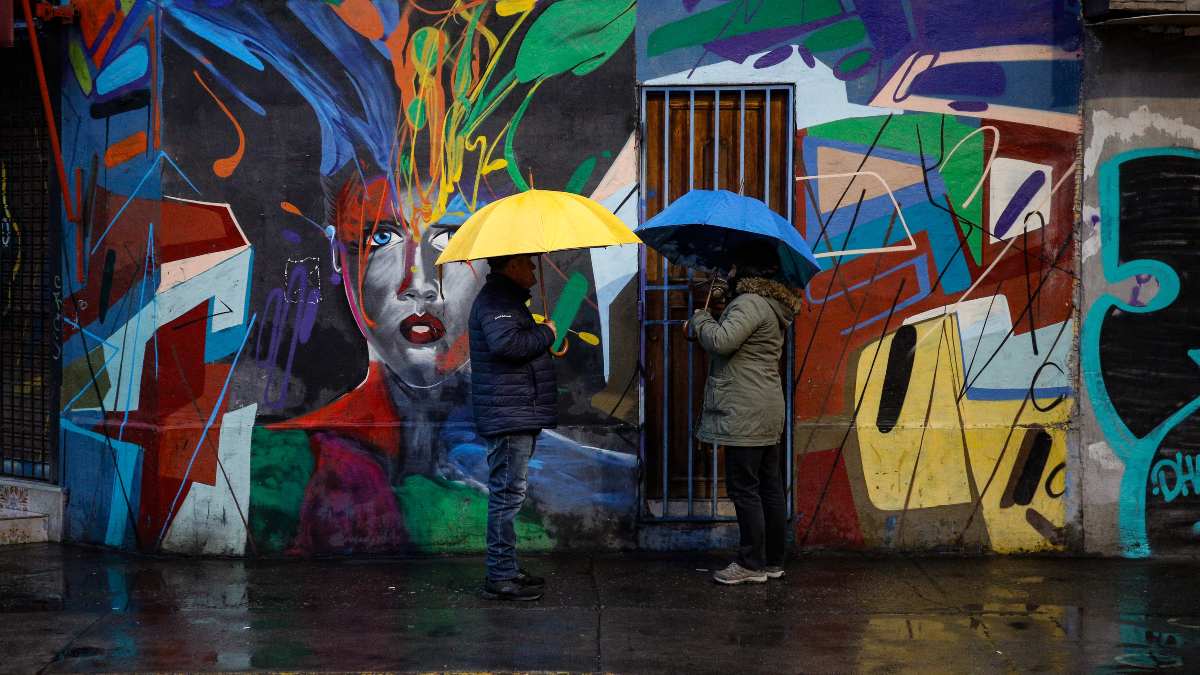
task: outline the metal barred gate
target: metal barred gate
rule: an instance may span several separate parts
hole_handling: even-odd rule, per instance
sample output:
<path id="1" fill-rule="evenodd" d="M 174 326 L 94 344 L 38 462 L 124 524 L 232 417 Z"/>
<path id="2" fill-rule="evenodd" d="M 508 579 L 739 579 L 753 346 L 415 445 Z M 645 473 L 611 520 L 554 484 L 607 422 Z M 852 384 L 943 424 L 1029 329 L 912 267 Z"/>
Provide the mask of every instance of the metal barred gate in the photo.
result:
<path id="1" fill-rule="evenodd" d="M 759 198 L 790 221 L 793 214 L 793 88 L 789 85 L 760 85 L 756 86 L 644 87 L 640 93 L 640 175 L 642 214 L 642 223 L 691 189 L 725 189 Z M 693 434 L 699 416 L 708 361 L 703 350 L 685 338 L 682 328 L 694 309 L 704 305 L 706 275 L 673 265 L 643 246 L 640 285 L 641 362 L 644 366 L 642 405 L 643 520 L 724 522 L 736 519 L 725 495 L 722 446 L 700 447 Z M 793 509 L 792 432 L 792 387 L 785 387 L 788 414 L 785 436 L 785 489 L 790 517 Z M 784 382 L 791 383 L 794 366 L 794 331 L 789 331 L 785 347 Z"/>
<path id="2" fill-rule="evenodd" d="M 22 27 L 18 29 L 15 46 L 0 49 L 0 156 L 0 475 L 53 482 L 58 480 L 59 359 L 61 318 L 57 302 L 61 287 L 58 265 L 58 240 L 51 209 L 55 206 L 51 150 L 31 52 Z M 43 45 L 43 54 L 53 54 L 53 42 Z M 49 58 L 46 66 L 49 74 L 56 59 Z"/>

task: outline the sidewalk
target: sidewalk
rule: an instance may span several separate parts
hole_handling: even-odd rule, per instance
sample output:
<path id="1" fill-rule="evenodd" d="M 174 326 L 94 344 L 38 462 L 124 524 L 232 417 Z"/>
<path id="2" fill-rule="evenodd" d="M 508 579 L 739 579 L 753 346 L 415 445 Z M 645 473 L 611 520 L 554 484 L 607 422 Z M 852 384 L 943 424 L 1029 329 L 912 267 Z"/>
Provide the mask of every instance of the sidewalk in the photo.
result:
<path id="1" fill-rule="evenodd" d="M 1013 558 L 910 558 L 812 557 L 791 562 L 785 579 L 759 586 L 724 588 L 709 582 L 710 571 L 724 562 L 718 555 L 624 556 L 527 559 L 526 566 L 548 577 L 547 596 L 538 603 L 500 604 L 479 598 L 481 558 L 258 561 L 149 558 L 49 544 L 0 547 L 0 672 L 179 670 L 535 670 L 632 672 L 993 672 L 1041 670 L 1069 672 L 1165 667 L 1189 673 L 1200 664 L 1200 602 L 1195 563 Z"/>

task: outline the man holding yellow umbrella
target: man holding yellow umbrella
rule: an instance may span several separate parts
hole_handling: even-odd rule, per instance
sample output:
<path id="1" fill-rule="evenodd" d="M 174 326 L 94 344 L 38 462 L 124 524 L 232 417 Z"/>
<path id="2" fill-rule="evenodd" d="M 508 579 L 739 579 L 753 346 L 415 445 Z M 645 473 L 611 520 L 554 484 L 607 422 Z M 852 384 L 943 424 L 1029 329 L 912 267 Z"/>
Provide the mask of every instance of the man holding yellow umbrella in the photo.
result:
<path id="1" fill-rule="evenodd" d="M 563 250 L 641 243 L 619 219 L 601 205 L 577 194 L 531 189 L 491 203 L 468 218 L 438 259 L 437 264 L 487 259 L 491 271 L 472 308 L 468 325 L 472 371 L 472 403 L 478 433 L 486 440 L 489 473 L 485 597 L 500 600 L 537 600 L 543 596 L 544 580 L 522 570 L 517 561 L 514 521 L 526 498 L 528 466 L 541 430 L 557 426 L 557 381 L 551 354 L 565 354 L 566 342 L 559 339 L 559 329 L 551 320 L 538 324 L 527 306 L 535 283 L 540 284 L 542 304 L 546 307 L 544 280 L 534 274 L 533 256 Z M 557 342 L 562 342 L 561 351 L 550 352 Z"/>

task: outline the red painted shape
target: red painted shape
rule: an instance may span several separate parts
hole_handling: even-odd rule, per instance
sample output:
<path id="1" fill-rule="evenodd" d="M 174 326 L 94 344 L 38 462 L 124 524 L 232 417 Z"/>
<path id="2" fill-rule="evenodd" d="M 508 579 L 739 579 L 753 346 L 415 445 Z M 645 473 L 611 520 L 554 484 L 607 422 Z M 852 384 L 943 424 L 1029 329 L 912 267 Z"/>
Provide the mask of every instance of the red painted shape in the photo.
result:
<path id="1" fill-rule="evenodd" d="M 440 372 L 449 372 L 455 370 L 469 359 L 469 334 L 465 332 L 458 336 L 449 349 L 441 354 L 437 358 L 437 366 Z"/>
<path id="2" fill-rule="evenodd" d="M 332 431 L 343 437 L 347 437 L 376 448 L 385 454 L 393 457 L 399 454 L 402 443 L 401 428 L 403 421 L 391 400 L 381 363 L 370 362 L 366 379 L 359 386 L 320 409 L 293 419 L 270 425 L 269 429 L 301 429 L 309 431 Z"/>
<path id="3" fill-rule="evenodd" d="M 98 69 L 102 68 L 109 50 L 125 19 L 125 15 L 119 12 L 113 12 L 113 20 L 112 24 L 99 41 L 92 56 L 94 63 Z"/>
<path id="4" fill-rule="evenodd" d="M 202 303 L 157 330 L 157 373 L 155 365 L 155 342 L 152 338 L 144 346 L 138 406 L 126 419 L 123 412 L 109 412 L 106 422 L 106 433 L 114 438 L 123 433 L 123 440 L 137 444 L 144 449 L 138 522 L 139 539 L 148 550 L 153 546 L 163 528 L 174 516 L 168 512 L 184 478 L 187 482 L 176 508 L 183 503 L 193 483 L 215 485 L 218 470 L 217 457 L 222 416 L 228 407 L 228 396 L 223 402 L 206 434 L 204 428 L 218 400 L 230 368 L 230 364 L 204 364 L 203 357 L 208 303 Z"/>
<path id="5" fill-rule="evenodd" d="M 227 204 L 212 204 L 182 201 L 173 199 L 165 199 L 156 203 L 161 207 L 162 228 L 155 227 L 155 243 L 159 246 L 156 259 L 163 263 L 236 248 L 249 243 L 236 226 L 232 213 Z"/>
<path id="6" fill-rule="evenodd" d="M 796 400 L 797 414 L 802 420 L 834 416 L 848 419 L 854 405 L 852 388 L 845 384 L 853 381 L 858 351 L 880 338 L 884 326 L 881 320 L 842 336 L 843 330 L 868 317 L 887 313 L 899 290 L 902 299 L 917 294 L 920 285 L 915 267 L 908 266 L 885 275 L 887 271 L 923 254 L 930 267 L 924 274 L 936 276 L 927 231 L 914 234 L 917 250 L 882 256 L 866 256 L 840 264 L 837 278 L 831 278 L 832 271 L 823 272 L 809 283 L 810 295 L 818 300 L 831 295 L 823 310 L 819 303 L 806 303 L 796 322 L 796 364 L 804 363 Z M 903 317 L 952 303 L 959 295 L 948 296 L 935 288 L 928 296 L 905 309 L 902 315 L 893 315 L 886 332 L 894 332 L 901 324 Z M 857 289 L 845 295 L 842 286 Z M 812 352 L 806 360 L 805 355 L 811 344 Z"/>
<path id="7" fill-rule="evenodd" d="M 112 307 L 117 307 L 126 293 L 141 283 L 149 222 L 155 224 L 154 259 L 159 265 L 206 254 L 234 249 L 249 243 L 238 228 L 228 205 L 191 202 L 169 199 L 158 200 L 135 198 L 120 212 L 129 197 L 108 192 L 98 187 L 95 200 L 93 234 L 99 236 L 118 212 L 122 214 L 111 227 L 91 260 L 85 282 L 75 294 L 64 299 L 64 305 L 71 313 L 79 306 L 78 315 L 70 317 L 80 325 L 87 326 L 98 318 L 99 296 L 106 252 L 110 247 L 117 252 L 110 295 Z M 76 330 L 68 324 L 63 327 L 63 342 L 74 336 Z M 147 297 L 157 289 L 147 286 Z"/>
<path id="8" fill-rule="evenodd" d="M 111 0 L 74 0 L 73 5 L 78 11 L 80 31 L 84 44 L 88 49 L 92 49 L 107 23 L 115 19 L 115 3 Z"/>
<path id="9" fill-rule="evenodd" d="M 796 541 L 806 547 L 832 546 L 842 548 L 864 548 L 864 542 L 843 457 L 837 449 L 806 453 L 801 456 L 797 466 L 796 489 Z"/>

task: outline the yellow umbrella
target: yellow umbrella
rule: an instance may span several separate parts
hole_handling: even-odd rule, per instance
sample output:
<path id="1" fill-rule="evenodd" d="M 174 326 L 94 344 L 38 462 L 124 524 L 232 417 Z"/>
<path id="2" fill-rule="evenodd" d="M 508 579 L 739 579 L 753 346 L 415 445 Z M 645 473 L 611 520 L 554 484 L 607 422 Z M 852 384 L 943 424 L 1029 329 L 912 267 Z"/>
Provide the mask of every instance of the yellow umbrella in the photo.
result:
<path id="1" fill-rule="evenodd" d="M 540 255 L 556 251 L 641 243 L 640 239 L 615 215 L 596 201 L 573 193 L 532 189 L 494 201 L 476 212 L 460 227 L 436 261 L 436 265 L 520 254 L 539 255 L 539 286 L 543 310 L 549 313 L 540 261 Z"/>
<path id="2" fill-rule="evenodd" d="M 556 251 L 641 243 L 640 239 L 618 218 L 602 205 L 586 197 L 566 192 L 532 189 L 492 202 L 469 217 L 459 229 L 436 261 L 438 265 L 507 255 L 530 254 L 536 255 Z"/>

